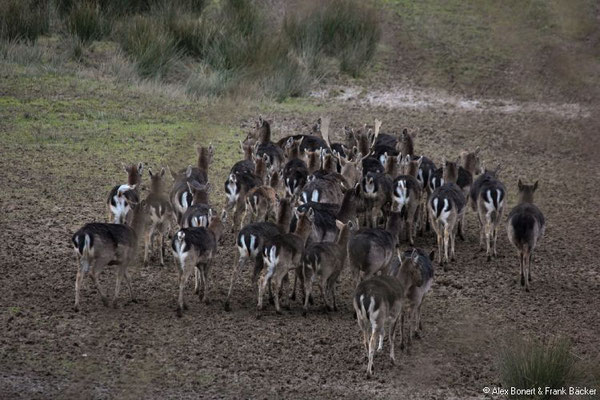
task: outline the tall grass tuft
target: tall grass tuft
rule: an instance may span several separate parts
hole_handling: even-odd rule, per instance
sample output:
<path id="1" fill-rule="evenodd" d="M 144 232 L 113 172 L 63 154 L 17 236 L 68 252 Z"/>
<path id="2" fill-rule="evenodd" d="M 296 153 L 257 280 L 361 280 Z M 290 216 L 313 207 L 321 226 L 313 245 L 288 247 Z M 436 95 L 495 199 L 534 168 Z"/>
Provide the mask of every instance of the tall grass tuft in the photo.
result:
<path id="1" fill-rule="evenodd" d="M 581 372 L 576 366 L 576 361 L 571 352 L 571 344 L 565 339 L 558 339 L 545 343 L 533 341 L 518 340 L 505 348 L 500 356 L 500 374 L 503 387 L 508 388 L 512 387 L 523 389 L 542 387 L 560 388 L 569 384 L 579 383 L 581 379 Z M 513 397 L 520 398 L 548 399 L 552 396 L 537 394 L 531 397 Z"/>
<path id="2" fill-rule="evenodd" d="M 293 47 L 300 52 L 317 55 L 321 53 L 339 59 L 341 70 L 354 76 L 359 75 L 365 67 L 373 58 L 381 33 L 376 12 L 371 8 L 356 0 L 331 0 L 323 4 L 318 3 L 299 15 L 286 15 L 283 26 L 283 32 Z"/>
<path id="3" fill-rule="evenodd" d="M 148 16 L 136 16 L 128 20 L 119 35 L 120 42 L 123 49 L 134 61 L 136 65 L 136 69 L 141 77 L 146 78 L 159 78 L 164 76 L 179 57 L 176 42 L 169 32 L 164 29 L 160 22 L 153 18 Z"/>
<path id="4" fill-rule="evenodd" d="M 94 40 L 99 40 L 111 31 L 110 19 L 104 16 L 98 3 L 94 1 L 83 1 L 73 6 L 66 20 L 67 27 L 70 33 L 75 36 L 84 44 Z"/>
<path id="5" fill-rule="evenodd" d="M 49 29 L 49 17 L 48 2 L 45 0 L 2 0 L 0 3 L 0 37 L 9 40 L 24 40 L 32 42 L 36 40 L 38 36 L 47 33 Z"/>

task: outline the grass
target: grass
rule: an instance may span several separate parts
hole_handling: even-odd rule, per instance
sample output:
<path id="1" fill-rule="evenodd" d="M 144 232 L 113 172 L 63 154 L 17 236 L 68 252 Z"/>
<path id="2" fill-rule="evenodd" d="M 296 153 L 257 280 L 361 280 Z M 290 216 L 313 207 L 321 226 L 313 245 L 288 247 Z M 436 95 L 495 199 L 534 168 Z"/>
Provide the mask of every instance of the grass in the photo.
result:
<path id="1" fill-rule="evenodd" d="M 46 13 L 52 16 L 53 37 L 59 38 L 55 48 L 63 59 L 56 70 L 72 70 L 80 65 L 92 66 L 122 81 L 138 84 L 180 86 L 177 90 L 196 98 L 209 97 L 265 97 L 282 101 L 289 97 L 303 96 L 324 77 L 340 71 L 354 76 L 361 74 L 372 60 L 379 36 L 378 22 L 372 9 L 355 0 L 333 0 L 312 3 L 301 12 L 290 11 L 281 25 L 264 3 L 250 0 L 227 0 L 211 2 L 200 0 L 55 0 L 56 12 Z M 34 0 L 23 1 L 7 0 L 10 17 L 2 20 L 4 26 L 11 21 L 10 28 L 3 29 L 7 44 L 23 37 L 15 29 L 31 29 L 31 23 L 25 17 L 33 13 L 27 11 L 34 5 Z M 89 46 L 97 41 L 116 41 L 125 59 L 117 51 L 108 60 Z M 19 58 L 11 53 L 23 48 L 0 43 L 5 53 L 4 60 L 19 64 Z M 43 31 L 26 33 L 33 40 L 48 30 Z M 31 59 L 30 64 L 34 64 L 33 51 L 20 59 Z M 302 40 L 311 42 L 314 48 L 301 45 Z M 130 76 L 133 69 L 137 77 Z"/>
<path id="2" fill-rule="evenodd" d="M 99 40 L 111 31 L 110 20 L 105 17 L 101 11 L 100 7 L 92 1 L 83 1 L 72 6 L 70 12 L 66 18 L 66 24 L 70 33 L 78 38 L 83 43 L 88 43 L 94 40 Z"/>
<path id="3" fill-rule="evenodd" d="M 503 388 L 514 388 L 523 389 L 545 387 L 557 389 L 571 385 L 580 384 L 583 378 L 582 372 L 577 365 L 576 360 L 571 351 L 570 342 L 565 339 L 557 339 L 545 343 L 534 341 L 517 340 L 505 348 L 500 358 L 500 373 Z M 513 398 L 549 399 L 554 397 L 546 393 L 536 394 L 532 396 L 513 396 Z"/>
<path id="4" fill-rule="evenodd" d="M 500 93 L 529 98 L 549 95 L 588 96 L 598 82 L 598 59 L 593 40 L 587 41 L 598 32 L 595 4 L 592 0 L 575 0 L 571 2 L 556 0 L 545 1 L 537 0 L 510 0 L 501 2 L 470 0 L 450 0 L 446 1 L 426 0 L 416 2 L 408 0 L 383 0 L 389 9 L 395 11 L 399 21 L 396 43 L 397 50 L 402 56 L 400 62 L 412 80 L 423 84 L 479 94 Z"/>
<path id="5" fill-rule="evenodd" d="M 49 28 L 49 13 L 47 1 L 33 0 L 3 0 L 0 4 L 0 38 L 8 40 L 23 40 L 31 42 L 35 41 L 39 36 L 48 32 Z"/>

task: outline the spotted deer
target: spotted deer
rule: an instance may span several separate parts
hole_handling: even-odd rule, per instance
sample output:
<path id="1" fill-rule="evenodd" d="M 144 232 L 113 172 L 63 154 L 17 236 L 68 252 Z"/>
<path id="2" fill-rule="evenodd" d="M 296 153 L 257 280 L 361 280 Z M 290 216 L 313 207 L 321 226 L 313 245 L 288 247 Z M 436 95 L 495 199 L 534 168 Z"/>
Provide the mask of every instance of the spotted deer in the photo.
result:
<path id="1" fill-rule="evenodd" d="M 510 241 L 516 249 L 519 257 L 521 277 L 521 286 L 524 286 L 526 291 L 529 292 L 529 284 L 531 280 L 531 264 L 534 251 L 539 241 L 544 235 L 546 224 L 544 216 L 540 210 L 534 203 L 534 193 L 538 187 L 537 181 L 532 185 L 524 185 L 519 178 L 518 184 L 519 196 L 519 204 L 512 209 L 508 216 L 507 229 L 508 237 Z"/>
<path id="2" fill-rule="evenodd" d="M 184 228 L 175 233 L 172 243 L 172 250 L 177 267 L 179 288 L 177 315 L 182 316 L 184 309 L 187 309 L 187 305 L 184 301 L 184 289 L 188 279 L 194 270 L 198 268 L 200 282 L 203 287 L 201 300 L 206 304 L 209 304 L 208 289 L 209 291 L 209 275 L 212 258 L 216 255 L 218 242 L 223 232 L 227 214 L 224 209 L 221 216 L 213 215 L 212 210 L 209 214 L 209 224 L 207 228 L 201 227 Z M 195 285 L 199 287 L 198 281 Z M 198 293 L 200 296 L 200 289 Z"/>
<path id="3" fill-rule="evenodd" d="M 98 279 L 100 274 L 106 267 L 115 266 L 116 270 L 116 282 L 112 306 L 118 308 L 118 300 L 121 282 L 124 278 L 128 288 L 131 300 L 135 301 L 133 294 L 128 268 L 136 259 L 139 241 L 138 240 L 144 228 L 146 209 L 145 199 L 138 203 L 131 203 L 132 211 L 132 221 L 130 226 L 124 224 L 106 223 L 88 223 L 81 228 L 71 237 L 78 263 L 78 267 L 75 284 L 75 301 L 74 308 L 77 312 L 80 307 L 80 291 L 85 275 L 90 274 L 105 306 L 109 306 L 109 300 Z"/>

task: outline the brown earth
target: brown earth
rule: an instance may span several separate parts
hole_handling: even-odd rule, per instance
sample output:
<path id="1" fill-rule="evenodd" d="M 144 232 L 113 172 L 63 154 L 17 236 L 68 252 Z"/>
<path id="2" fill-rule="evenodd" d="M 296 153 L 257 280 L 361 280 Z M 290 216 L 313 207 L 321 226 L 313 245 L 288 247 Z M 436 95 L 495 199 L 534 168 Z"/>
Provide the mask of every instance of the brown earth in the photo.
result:
<path id="1" fill-rule="evenodd" d="M 442 156 L 456 156 L 461 149 L 482 148 L 482 158 L 490 167 L 499 162 L 505 167 L 502 177 L 509 190 L 509 207 L 515 204 L 517 178 L 541 181 L 537 201 L 548 221 L 546 234 L 534 256 L 532 292 L 526 293 L 520 288 L 517 258 L 502 228 L 499 240 L 499 259 L 488 262 L 479 250 L 476 216 L 468 210 L 466 242 L 457 242 L 457 260 L 448 272 L 436 271 L 435 282 L 423 308 L 424 337 L 415 344 L 411 355 L 397 353 L 398 366 L 391 366 L 386 349 L 375 357 L 375 379 L 365 379 L 366 359 L 351 304 L 352 285 L 346 268 L 339 286 L 340 312 L 324 314 L 320 296 L 305 319 L 297 302 L 281 317 L 269 306 L 257 320 L 249 269 L 235 287 L 231 313 L 222 310 L 234 255 L 233 235 L 225 235 L 212 271 L 211 304 L 206 306 L 193 296 L 191 284 L 185 292 L 190 308 L 181 319 L 175 316 L 176 276 L 169 253 L 166 267 L 137 265 L 132 268 L 134 289 L 139 302 L 129 304 L 123 291 L 121 310 L 104 308 L 92 283 L 87 281 L 82 294 L 82 312 L 72 311 L 76 266 L 69 241 L 72 233 L 85 222 L 105 219 L 104 193 L 96 188 L 124 179 L 122 175 L 111 174 L 90 154 L 86 165 L 76 163 L 51 146 L 30 146 L 0 151 L 0 183 L 4 201 L 0 223 L 0 277 L 2 316 L 0 323 L 0 398 L 383 398 L 481 398 L 483 387 L 499 384 L 497 363 L 499 349 L 515 337 L 548 338 L 562 336 L 572 339 L 576 355 L 586 362 L 599 363 L 598 336 L 600 329 L 600 277 L 598 269 L 598 211 L 600 207 L 597 120 L 537 112 L 510 113 L 458 111 L 446 112 L 442 109 L 372 108 L 350 102 L 332 107 L 334 129 L 346 124 L 357 126 L 378 117 L 384 120 L 384 128 L 419 130 L 417 150 L 439 162 Z M 284 112 L 272 113 L 275 133 L 295 131 L 318 116 L 313 110 L 301 115 Z M 222 183 L 229 166 L 221 166 L 210 174 L 219 190 L 212 198 L 215 203 L 222 204 Z M 71 184 L 59 189 L 52 168 L 73 168 Z M 427 250 L 434 247 L 434 237 L 429 233 L 416 243 Z M 112 289 L 114 278 L 112 271 L 103 273 L 102 284 Z M 93 171 L 87 180 L 78 180 L 80 167 Z M 246 115 L 239 122 L 248 123 Z"/>

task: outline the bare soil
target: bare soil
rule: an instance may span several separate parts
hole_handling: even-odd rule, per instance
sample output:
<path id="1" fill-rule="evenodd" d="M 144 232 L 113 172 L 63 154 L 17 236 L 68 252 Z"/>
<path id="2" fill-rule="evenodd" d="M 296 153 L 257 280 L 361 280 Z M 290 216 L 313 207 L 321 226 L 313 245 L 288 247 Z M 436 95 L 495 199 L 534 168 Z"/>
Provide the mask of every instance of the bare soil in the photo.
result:
<path id="1" fill-rule="evenodd" d="M 176 275 L 170 253 L 163 269 L 155 260 L 146 268 L 139 263 L 132 268 L 137 303 L 129 303 L 123 291 L 121 309 L 104 308 L 90 280 L 82 292 L 82 311 L 72 311 L 76 265 L 70 243 L 71 234 L 84 223 L 105 218 L 105 193 L 96 188 L 120 180 L 124 176 L 107 176 L 90 151 L 87 165 L 76 165 L 50 146 L 31 147 L 9 152 L 0 150 L 0 186 L 4 192 L 0 226 L 0 303 L 2 310 L 0 325 L 0 397 L 13 399 L 58 398 L 413 398 L 482 398 L 482 387 L 498 385 L 497 352 L 514 337 L 569 337 L 579 358 L 596 364 L 599 360 L 598 335 L 600 331 L 600 276 L 598 268 L 598 210 L 600 206 L 598 183 L 598 124 L 590 115 L 574 118 L 553 113 L 456 110 L 450 113 L 441 108 L 381 108 L 349 101 L 331 115 L 336 133 L 343 124 L 358 126 L 377 117 L 384 121 L 383 129 L 419 131 L 416 150 L 440 163 L 442 156 L 455 157 L 460 150 L 481 147 L 486 166 L 504 165 L 502 177 L 509 190 L 509 208 L 515 205 L 517 178 L 541 181 L 537 201 L 548 221 L 546 234 L 534 256 L 532 292 L 526 294 L 519 285 L 518 260 L 502 228 L 499 240 L 500 258 L 488 263 L 478 248 L 478 227 L 474 214 L 468 210 L 466 242 L 457 241 L 457 259 L 446 273 L 436 269 L 435 282 L 423 308 L 424 337 L 416 342 L 411 355 L 397 353 L 398 367 L 390 364 L 387 345 L 376 357 L 374 379 L 365 379 L 366 360 L 351 303 L 352 286 L 347 268 L 339 285 L 340 312 L 325 314 L 319 294 L 308 316 L 303 318 L 298 301 L 282 317 L 270 305 L 257 320 L 255 289 L 251 286 L 249 268 L 235 286 L 231 313 L 223 309 L 234 257 L 233 236 L 229 232 L 223 240 L 211 272 L 211 305 L 203 305 L 188 286 L 186 297 L 190 307 L 183 318 L 176 318 Z M 319 115 L 311 111 L 301 115 L 283 112 L 272 114 L 276 134 L 297 132 Z M 57 189 L 54 176 L 44 166 L 73 168 L 72 187 Z M 228 168 L 211 171 L 211 178 L 220 190 Z M 417 245 L 428 250 L 436 245 L 432 233 L 418 239 Z M 102 284 L 112 289 L 115 277 L 111 270 L 102 276 Z M 94 171 L 86 180 L 79 180 L 78 168 Z M 221 190 L 212 197 L 214 203 L 223 204 Z"/>

